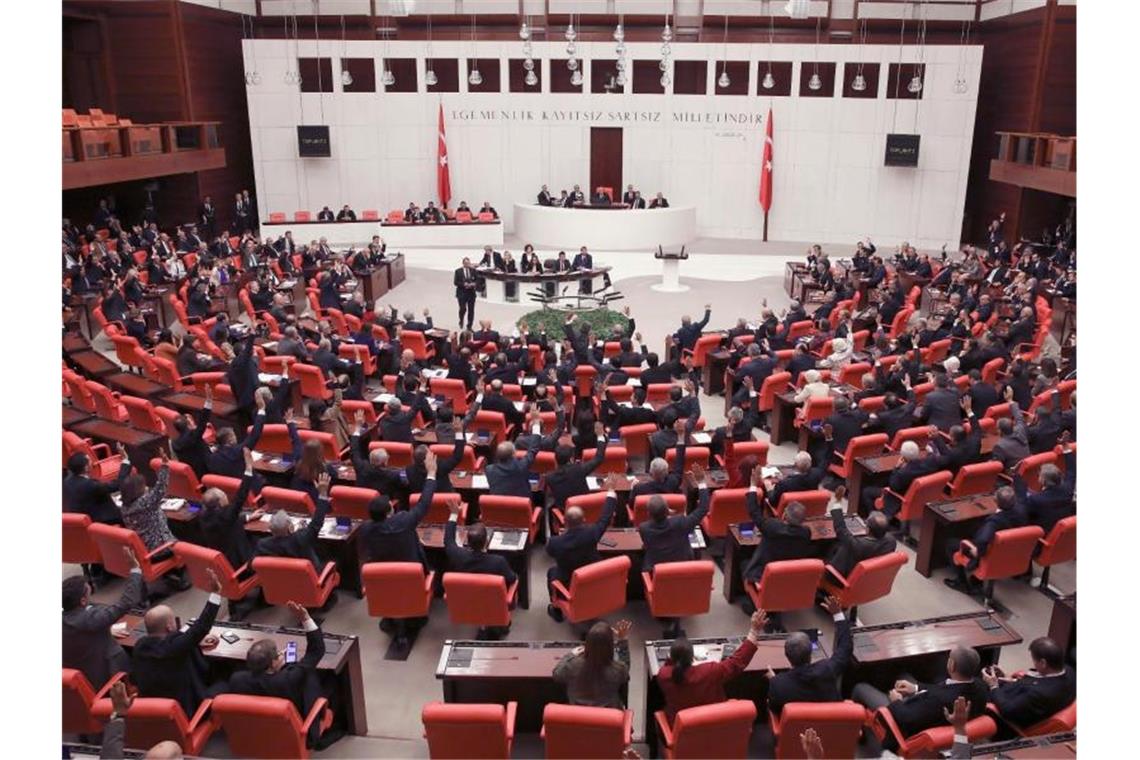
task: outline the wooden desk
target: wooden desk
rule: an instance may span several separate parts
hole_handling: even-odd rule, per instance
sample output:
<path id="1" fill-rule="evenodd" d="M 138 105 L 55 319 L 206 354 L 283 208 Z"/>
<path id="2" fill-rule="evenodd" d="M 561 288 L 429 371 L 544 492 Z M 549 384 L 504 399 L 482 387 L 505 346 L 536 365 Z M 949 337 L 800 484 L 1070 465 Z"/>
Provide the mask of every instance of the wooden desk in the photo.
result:
<path id="1" fill-rule="evenodd" d="M 1050 619 L 1048 636 L 1053 639 L 1064 652 L 1068 663 L 1075 666 L 1076 660 L 1077 608 L 1076 592 L 1067 596 L 1055 598 Z"/>
<path id="2" fill-rule="evenodd" d="M 122 372 L 120 366 L 103 355 L 92 350 L 74 352 L 67 355 L 66 360 L 80 372 L 92 379 L 99 381 L 105 376 Z"/>
<path id="3" fill-rule="evenodd" d="M 898 675 L 905 671 L 926 683 L 946 678 L 945 666 L 949 652 L 958 645 L 973 647 L 980 652 L 983 667 L 998 663 L 1001 647 L 1022 643 L 1022 636 L 995 613 L 983 611 L 920 620 L 859 627 L 855 629 L 853 658 L 844 680 L 846 694 L 856 682 L 865 681 L 885 691 L 890 689 Z"/>
<path id="4" fill-rule="evenodd" d="M 742 536 L 739 524 L 731 524 L 728 529 L 725 541 L 722 592 L 725 600 L 731 604 L 746 593 L 744 584 L 743 571 L 762 540 L 760 535 L 756 533 L 749 537 Z M 819 542 L 817 546 L 821 559 L 825 555 L 835 537 L 834 527 L 830 515 L 806 519 L 804 524 L 809 528 L 813 542 Z M 847 515 L 845 519 L 849 530 L 855 536 L 863 536 L 867 534 L 867 529 L 863 520 L 856 515 Z"/>
<path id="5" fill-rule="evenodd" d="M 795 433 L 794 420 L 796 411 L 801 405 L 794 401 L 794 392 L 788 392 L 774 396 L 773 407 L 769 413 L 770 443 L 775 446 L 794 439 Z"/>
<path id="6" fill-rule="evenodd" d="M 603 560 L 619 556 L 628 556 L 631 561 L 627 582 L 627 599 L 645 599 L 645 593 L 642 575 L 644 557 L 644 547 L 642 539 L 636 527 L 611 527 L 606 530 L 596 547 Z M 700 559 L 707 546 L 702 530 L 697 526 L 690 535 L 690 545 L 693 549 L 695 559 Z"/>
<path id="7" fill-rule="evenodd" d="M 924 509 L 916 559 L 916 571 L 926 577 L 931 577 L 933 570 L 947 564 L 946 548 L 948 541 L 971 537 L 983 520 L 997 511 L 995 492 L 968 496 L 950 500 L 927 503 Z"/>
<path id="8" fill-rule="evenodd" d="M 493 554 L 498 554 L 506 558 L 511 568 L 518 577 L 518 607 L 528 610 L 530 606 L 530 579 L 531 543 L 527 541 L 520 550 L 487 550 Z M 420 542 L 426 550 L 429 564 L 437 572 L 437 576 L 442 578 L 442 573 L 448 569 L 444 544 L 445 525 L 422 524 L 417 527 Z M 496 533 L 519 534 L 527 535 L 525 530 L 488 526 L 488 544 Z M 460 524 L 457 528 L 457 543 L 465 546 L 467 527 Z M 441 583 L 436 588 L 437 596 L 442 588 Z"/>
<path id="9" fill-rule="evenodd" d="M 165 436 L 140 430 L 126 425 L 95 417 L 73 425 L 71 429 L 81 436 L 95 439 L 112 445 L 121 443 L 127 450 L 127 454 L 135 468 L 150 483 L 154 482 L 154 474 L 149 465 L 150 459 L 157 456 L 160 447 L 164 446 L 167 440 Z"/>
<path id="10" fill-rule="evenodd" d="M 75 407 L 64 404 L 62 407 L 62 428 L 69 429 L 77 424 L 93 419 L 92 415 L 80 410 Z"/>
<path id="11" fill-rule="evenodd" d="M 69 332 L 64 335 L 62 342 L 63 352 L 67 354 L 91 350 L 90 342 L 80 333 L 76 332 Z"/>
<path id="12" fill-rule="evenodd" d="M 878 477 L 895 469 L 901 460 L 901 454 L 896 452 L 889 452 L 877 456 L 856 458 L 852 465 L 847 479 L 848 513 L 853 514 L 861 512 L 861 491 L 865 481 Z"/>
<path id="13" fill-rule="evenodd" d="M 508 641 L 486 642 L 458 640 L 445 640 L 434 675 L 441 681 L 444 701 L 448 703 L 491 703 L 506 704 L 509 700 L 518 702 L 516 732 L 536 733 L 541 729 L 543 712 L 547 703 L 566 703 L 565 689 L 554 681 L 552 675 L 555 666 L 563 656 L 579 645 L 581 641 Z M 622 699 L 628 704 L 628 686 L 622 686 Z"/>
<path id="14" fill-rule="evenodd" d="M 1068 732 L 1043 736 L 1019 738 L 1002 742 L 994 742 L 975 745 L 971 748 L 971 757 L 996 758 L 1023 758 L 1035 760 L 1070 760 L 1077 756 L 1076 732 Z"/>
<path id="15" fill-rule="evenodd" d="M 756 704 L 759 715 L 766 715 L 768 680 L 765 676 L 768 667 L 778 673 L 791 668 L 784 652 L 784 644 L 790 633 L 761 634 L 756 653 L 741 675 L 725 684 L 726 696 L 730 699 L 750 699 Z M 656 678 L 660 669 L 667 661 L 673 640 L 647 640 L 644 645 L 645 670 L 644 706 L 641 715 L 642 722 L 640 728 L 643 738 L 650 748 L 650 757 L 658 757 L 658 738 L 653 713 L 664 708 L 665 700 Z M 733 652 L 744 641 L 742 636 L 696 638 L 689 639 L 698 654 L 703 647 L 705 658 L 695 658 L 694 663 L 722 660 Z M 812 654 L 813 662 L 829 657 L 824 641 L 819 641 Z"/>
<path id="16" fill-rule="evenodd" d="M 406 257 L 402 254 L 398 254 L 390 259 L 386 263 L 389 290 L 393 289 L 406 280 Z"/>
<path id="17" fill-rule="evenodd" d="M 711 395 L 723 393 L 727 396 L 732 395 L 726 391 L 725 374 L 732 352 L 725 347 L 706 353 L 702 373 L 701 385 L 706 394 Z"/>
<path id="18" fill-rule="evenodd" d="M 170 392 L 172 388 L 144 376 L 131 373 L 121 372 L 103 377 L 101 382 L 114 390 L 123 394 L 153 400 L 157 397 Z"/>
<path id="19" fill-rule="evenodd" d="M 318 676 L 324 689 L 333 689 L 340 694 L 340 708 L 333 721 L 348 732 L 358 735 L 366 735 L 368 730 L 359 640 L 356 636 L 323 632 L 326 652 L 317 665 Z M 260 625 L 242 622 L 225 621 L 215 623 L 210 633 L 219 637 L 218 646 L 203 651 L 211 671 L 210 683 L 215 683 L 245 668 L 246 657 L 251 646 L 256 642 L 265 639 L 272 639 L 280 652 L 291 642 L 296 643 L 298 659 L 304 656 L 307 641 L 302 629 Z M 125 648 L 131 648 L 144 634 L 141 612 L 131 611 L 118 620 L 128 625 L 128 636 L 115 639 Z M 223 633 L 233 633 L 241 638 L 232 645 L 220 638 Z"/>
<path id="20" fill-rule="evenodd" d="M 156 403 L 175 409 L 183 413 L 195 414 L 203 408 L 205 403 L 205 397 L 196 393 L 185 391 L 171 393 L 156 399 Z M 244 427 L 239 426 L 237 416 L 238 408 L 235 403 L 214 399 L 211 417 L 213 421 L 233 426 L 236 432 L 244 431 Z"/>
<path id="21" fill-rule="evenodd" d="M 388 279 L 387 267 L 381 266 L 376 266 L 354 272 L 353 276 L 359 281 L 366 303 L 373 304 L 379 298 L 383 297 L 390 290 Z"/>

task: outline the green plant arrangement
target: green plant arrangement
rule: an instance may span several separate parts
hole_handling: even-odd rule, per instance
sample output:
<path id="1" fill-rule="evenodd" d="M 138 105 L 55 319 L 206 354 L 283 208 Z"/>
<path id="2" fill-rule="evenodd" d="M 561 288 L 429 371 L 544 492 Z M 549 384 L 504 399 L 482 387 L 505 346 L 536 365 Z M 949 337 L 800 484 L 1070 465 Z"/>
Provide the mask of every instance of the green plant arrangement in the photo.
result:
<path id="1" fill-rule="evenodd" d="M 580 331 L 584 323 L 590 324 L 595 334 L 604 335 L 610 334 L 614 326 L 627 327 L 628 319 L 619 312 L 604 308 L 592 308 L 594 309 L 574 310 L 541 309 L 529 312 L 518 320 L 518 325 L 526 324 L 531 333 L 538 333 L 544 330 L 550 336 L 562 336 L 564 323 L 569 313 L 574 313 L 578 316 L 573 325 Z"/>

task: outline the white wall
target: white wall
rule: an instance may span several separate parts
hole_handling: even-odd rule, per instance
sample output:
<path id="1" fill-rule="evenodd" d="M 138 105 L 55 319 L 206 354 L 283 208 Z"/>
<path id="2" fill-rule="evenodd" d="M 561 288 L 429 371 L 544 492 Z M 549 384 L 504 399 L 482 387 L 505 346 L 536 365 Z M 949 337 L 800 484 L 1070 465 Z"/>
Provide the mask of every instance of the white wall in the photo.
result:
<path id="1" fill-rule="evenodd" d="M 967 180 L 982 52 L 981 47 L 927 46 L 923 100 L 886 100 L 888 63 L 921 60 L 913 47 L 827 45 L 819 49 L 819 60 L 839 60 L 835 98 L 799 98 L 799 65 L 795 65 L 791 97 L 646 95 L 622 94 L 508 93 L 507 58 L 522 58 L 520 42 L 477 43 L 479 58 L 501 58 L 502 93 L 425 93 L 422 79 L 424 44 L 390 42 L 389 55 L 394 58 L 420 57 L 419 93 L 342 93 L 339 81 L 340 57 L 376 57 L 384 57 L 384 42 L 356 41 L 315 41 L 245 40 L 246 69 L 257 67 L 262 83 L 247 88 L 260 218 L 273 211 L 317 210 L 323 205 L 386 210 L 436 198 L 436 108 L 444 105 L 454 204 L 463 199 L 473 206 L 490 199 L 511 230 L 511 203 L 533 199 L 543 182 L 554 189 L 589 183 L 589 126 L 624 126 L 623 179 L 650 195 L 661 189 L 674 205 L 696 205 L 701 236 L 760 238 L 764 218 L 757 200 L 765 114 L 772 108 L 774 132 L 774 197 L 769 226 L 769 239 L 850 243 L 867 235 L 887 243 L 905 238 L 925 248 L 958 242 Z M 336 93 L 301 93 L 283 77 L 297 55 L 332 57 Z M 880 62 L 879 98 L 871 100 L 841 98 L 842 61 Z M 814 45 L 728 45 L 728 60 L 816 60 Z M 887 132 L 918 132 L 922 137 L 918 168 L 883 167 Z M 298 159 L 295 127 L 299 124 L 329 124 L 333 158 Z M 465 56 L 472 55 L 473 43 L 436 42 L 433 56 L 460 59 L 461 90 L 466 90 Z M 724 55 L 721 44 L 676 44 L 675 58 L 716 60 Z M 613 58 L 613 43 L 581 43 L 588 84 L 590 57 Z M 629 43 L 629 60 L 659 58 L 658 44 Z M 534 43 L 536 58 L 565 58 L 564 43 Z M 961 55 L 965 57 L 966 94 L 952 92 Z M 619 121 L 625 112 L 651 115 L 649 121 Z M 694 114 L 711 121 L 678 122 L 679 114 Z M 756 92 L 756 65 L 750 67 L 749 92 Z M 543 87 L 549 87 L 549 60 L 543 60 Z M 576 120 L 557 119 L 554 112 L 575 112 Z M 745 124 L 726 121 L 729 115 L 743 116 Z M 710 92 L 717 72 L 709 65 Z"/>

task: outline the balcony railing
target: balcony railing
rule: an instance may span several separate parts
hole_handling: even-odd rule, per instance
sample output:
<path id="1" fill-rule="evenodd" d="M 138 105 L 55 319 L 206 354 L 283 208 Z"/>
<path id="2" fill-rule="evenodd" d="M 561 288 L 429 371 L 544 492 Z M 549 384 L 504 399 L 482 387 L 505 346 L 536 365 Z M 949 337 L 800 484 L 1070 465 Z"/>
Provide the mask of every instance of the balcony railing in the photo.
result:
<path id="1" fill-rule="evenodd" d="M 1010 132 L 997 132 L 996 154 L 990 163 L 990 179 L 1020 186 L 1072 197 L 1076 196 L 1076 137 L 1049 134 Z"/>

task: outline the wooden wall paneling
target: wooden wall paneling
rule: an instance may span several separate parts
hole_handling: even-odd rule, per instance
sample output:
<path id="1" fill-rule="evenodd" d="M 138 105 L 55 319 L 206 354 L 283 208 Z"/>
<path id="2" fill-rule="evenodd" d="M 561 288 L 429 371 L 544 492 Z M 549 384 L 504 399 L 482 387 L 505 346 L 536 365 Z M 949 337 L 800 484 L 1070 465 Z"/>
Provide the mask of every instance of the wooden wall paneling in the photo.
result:
<path id="1" fill-rule="evenodd" d="M 138 123 L 190 119 L 189 108 L 185 95 L 175 41 L 175 29 L 170 3 L 160 0 L 142 0 L 124 4 L 105 5 L 107 33 L 111 41 L 110 64 L 116 96 L 116 113 Z"/>

